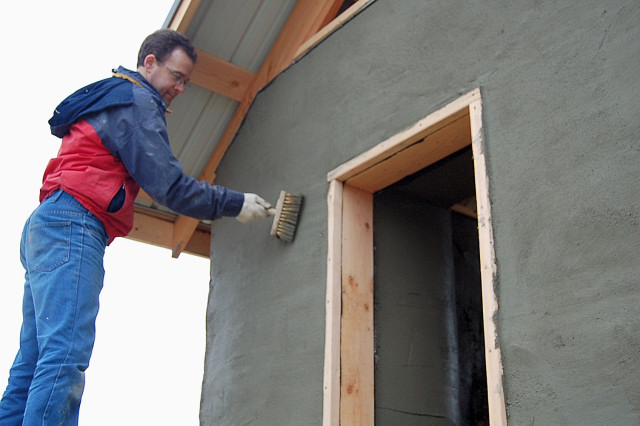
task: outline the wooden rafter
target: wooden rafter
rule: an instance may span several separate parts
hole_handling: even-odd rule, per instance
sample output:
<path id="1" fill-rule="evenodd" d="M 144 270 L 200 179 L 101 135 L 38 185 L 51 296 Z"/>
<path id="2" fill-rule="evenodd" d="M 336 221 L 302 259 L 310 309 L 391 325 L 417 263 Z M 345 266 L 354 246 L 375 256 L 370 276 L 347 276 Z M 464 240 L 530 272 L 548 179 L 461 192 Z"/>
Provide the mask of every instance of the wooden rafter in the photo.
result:
<path id="1" fill-rule="evenodd" d="M 249 71 L 207 53 L 201 50 L 196 49 L 198 54 L 198 61 L 191 77 L 191 82 L 209 90 L 238 101 L 242 100 L 250 82 L 254 79 L 254 74 Z M 168 26 L 168 27 L 181 33 L 185 33 L 191 22 L 202 0 L 182 0 L 178 6 Z"/>
<path id="2" fill-rule="evenodd" d="M 215 181 L 215 173 L 220 163 L 243 121 L 257 93 L 276 76 L 292 63 L 300 46 L 305 41 L 313 34 L 318 31 L 330 12 L 335 6 L 336 0 L 298 0 L 275 42 L 260 68 L 250 84 L 214 151 L 200 178 L 211 183 Z M 198 220 L 183 216 L 179 216 L 174 224 L 172 242 L 172 257 L 178 257 L 188 244 L 198 224 Z"/>
<path id="3" fill-rule="evenodd" d="M 206 89 L 237 101 L 241 101 L 244 97 L 248 89 L 250 84 L 255 77 L 255 74 L 245 69 L 200 50 L 196 49 L 198 56 L 197 62 L 190 79 L 191 83 L 195 84 Z"/>

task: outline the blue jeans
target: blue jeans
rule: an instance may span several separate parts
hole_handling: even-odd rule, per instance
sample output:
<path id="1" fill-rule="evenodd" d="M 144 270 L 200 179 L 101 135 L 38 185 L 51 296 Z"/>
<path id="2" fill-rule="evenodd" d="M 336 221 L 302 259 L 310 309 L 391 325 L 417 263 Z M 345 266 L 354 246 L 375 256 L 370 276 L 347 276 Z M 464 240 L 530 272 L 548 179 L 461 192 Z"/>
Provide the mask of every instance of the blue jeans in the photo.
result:
<path id="1" fill-rule="evenodd" d="M 41 204 L 26 222 L 21 241 L 21 261 L 26 271 L 23 302 L 23 322 L 20 334 L 20 347 L 10 373 L 8 385 L 0 403 L 0 425 L 77 425 L 81 397 L 84 389 L 84 371 L 88 368 L 95 337 L 95 323 L 104 276 L 103 259 L 108 238 L 101 222 L 70 195 L 62 191 L 57 191 Z"/>

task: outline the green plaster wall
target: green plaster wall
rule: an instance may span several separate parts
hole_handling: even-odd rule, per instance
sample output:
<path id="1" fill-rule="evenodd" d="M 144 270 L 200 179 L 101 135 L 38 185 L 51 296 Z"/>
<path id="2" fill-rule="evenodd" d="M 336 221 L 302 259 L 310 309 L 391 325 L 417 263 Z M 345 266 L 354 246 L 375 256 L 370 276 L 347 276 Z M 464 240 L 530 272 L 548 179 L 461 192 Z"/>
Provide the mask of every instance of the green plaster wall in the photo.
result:
<path id="1" fill-rule="evenodd" d="M 317 425 L 321 423 L 327 238 L 327 172 L 412 124 L 470 90 L 480 86 L 483 100 L 483 120 L 497 261 L 498 341 L 503 355 L 505 397 L 510 424 L 640 424 L 640 231 L 639 220 L 640 198 L 640 4 L 636 0 L 424 1 L 377 0 L 264 89 L 256 100 L 220 168 L 217 182 L 239 190 L 256 192 L 274 201 L 281 189 L 305 194 L 305 204 L 295 242 L 289 246 L 269 237 L 270 222 L 242 225 L 228 218 L 214 224 L 212 244 L 212 282 L 207 318 L 207 351 L 200 420 L 205 425 Z"/>

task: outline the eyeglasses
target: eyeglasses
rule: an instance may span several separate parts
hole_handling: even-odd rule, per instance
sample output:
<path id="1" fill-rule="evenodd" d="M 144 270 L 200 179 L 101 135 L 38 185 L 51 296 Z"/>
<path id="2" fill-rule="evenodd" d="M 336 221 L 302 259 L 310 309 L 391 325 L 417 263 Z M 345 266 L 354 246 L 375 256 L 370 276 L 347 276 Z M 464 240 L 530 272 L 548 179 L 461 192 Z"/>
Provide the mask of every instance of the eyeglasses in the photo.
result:
<path id="1" fill-rule="evenodd" d="M 175 84 L 180 85 L 186 90 L 190 87 L 189 81 L 183 74 L 179 72 L 174 70 L 162 62 L 161 65 L 166 67 L 169 71 Z"/>

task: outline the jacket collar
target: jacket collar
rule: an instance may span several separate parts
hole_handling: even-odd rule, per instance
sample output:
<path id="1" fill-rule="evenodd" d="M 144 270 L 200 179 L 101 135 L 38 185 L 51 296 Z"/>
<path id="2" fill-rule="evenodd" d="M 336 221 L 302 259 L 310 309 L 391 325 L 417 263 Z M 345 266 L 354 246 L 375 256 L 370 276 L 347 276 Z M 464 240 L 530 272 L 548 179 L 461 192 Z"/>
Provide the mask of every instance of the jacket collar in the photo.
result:
<path id="1" fill-rule="evenodd" d="M 113 69 L 114 76 L 126 79 L 137 85 L 145 88 L 151 91 L 156 101 L 159 102 L 162 107 L 166 112 L 170 112 L 160 93 L 153 86 L 150 82 L 139 73 L 135 71 L 130 70 L 121 66 L 120 65 L 117 69 Z"/>

